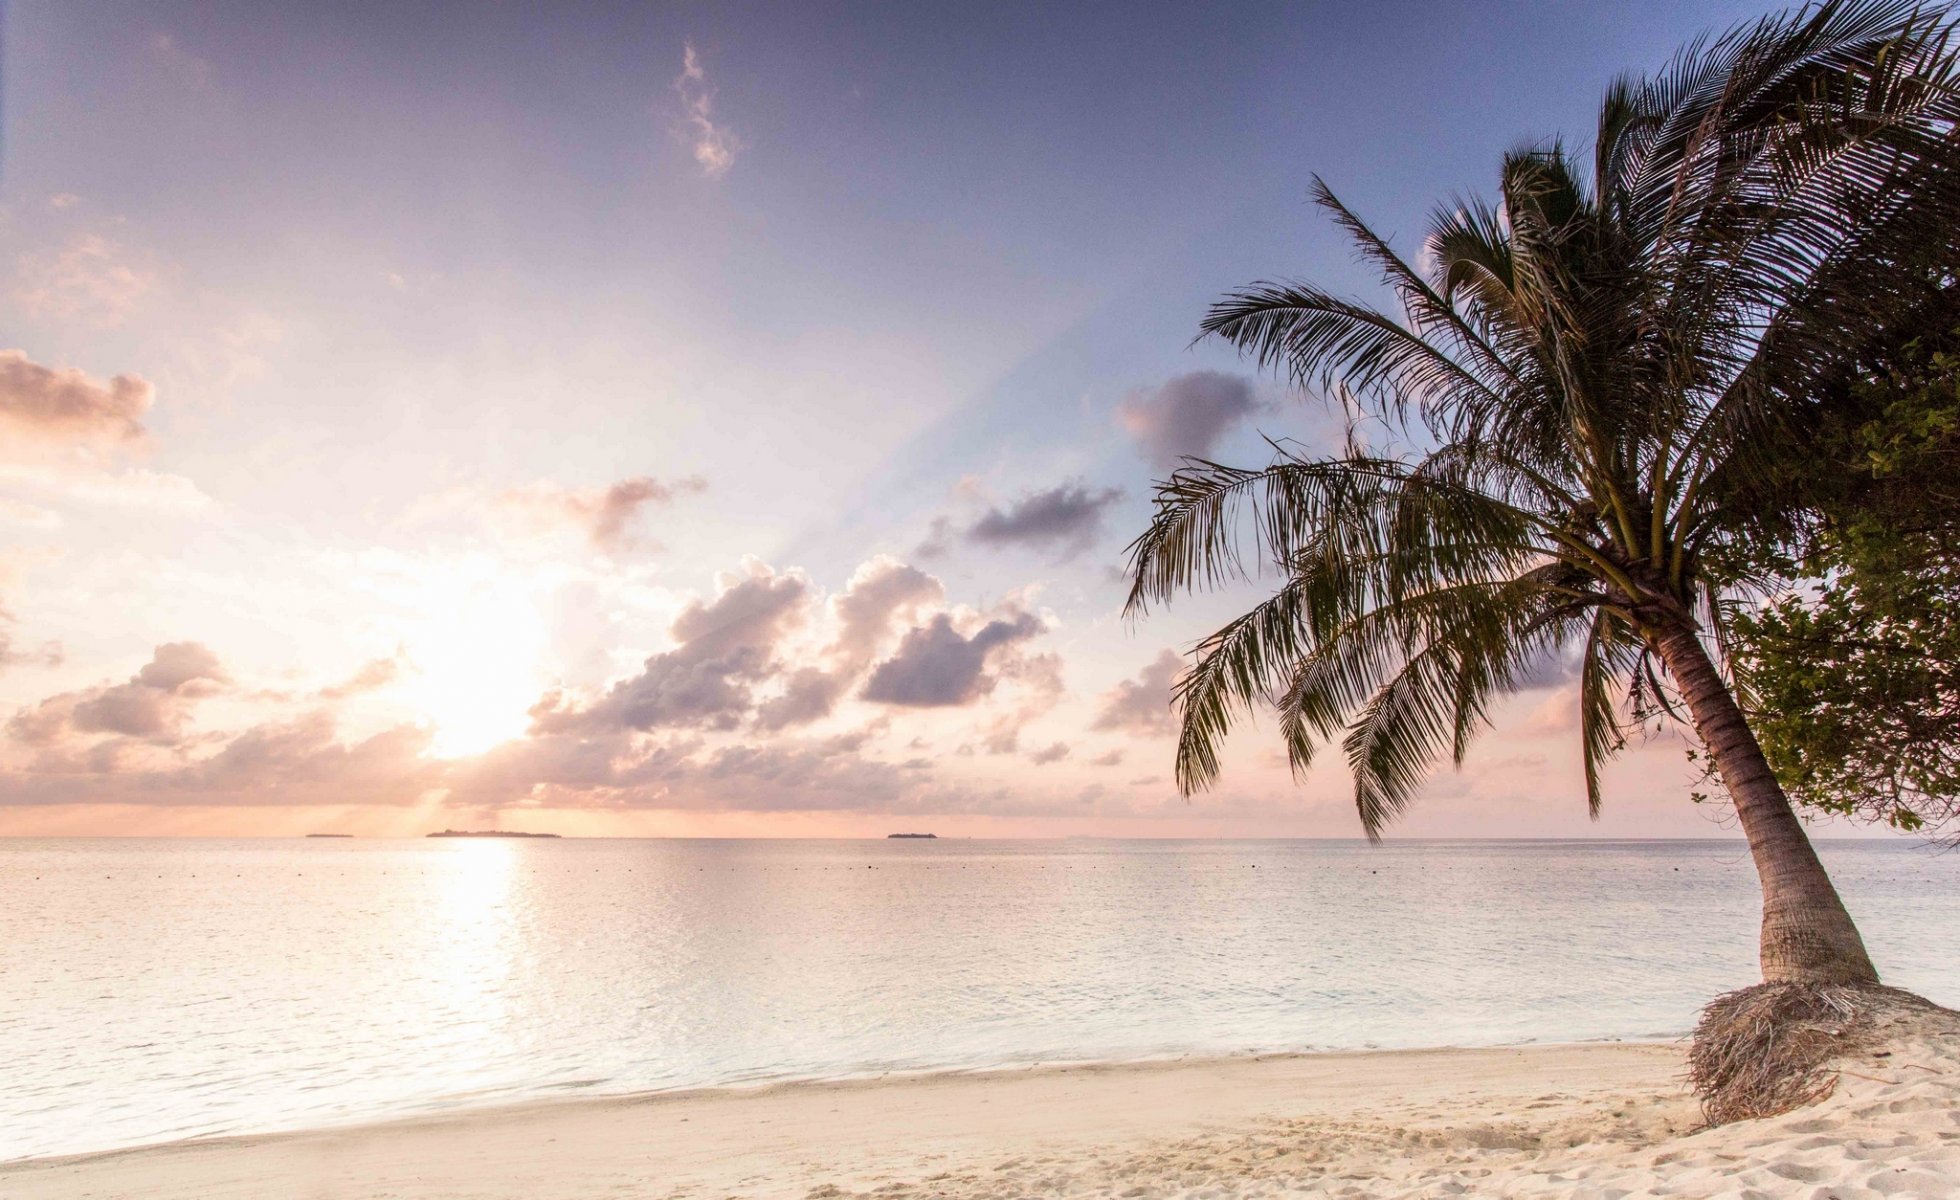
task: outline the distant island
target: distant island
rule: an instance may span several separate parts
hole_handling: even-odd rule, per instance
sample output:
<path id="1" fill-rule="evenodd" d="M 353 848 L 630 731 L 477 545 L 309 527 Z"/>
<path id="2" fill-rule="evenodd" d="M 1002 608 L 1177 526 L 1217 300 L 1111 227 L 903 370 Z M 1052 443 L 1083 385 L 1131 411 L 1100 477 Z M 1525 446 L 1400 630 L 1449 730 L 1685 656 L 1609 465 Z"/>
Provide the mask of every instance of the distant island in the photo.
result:
<path id="1" fill-rule="evenodd" d="M 424 835 L 429 838 L 557 838 L 561 835 L 553 833 L 538 833 L 507 831 L 463 831 L 446 829 Z"/>
<path id="2" fill-rule="evenodd" d="M 304 836 L 308 838 L 349 838 L 355 835 L 344 833 L 310 833 Z"/>
<path id="3" fill-rule="evenodd" d="M 889 839 L 935 839 L 937 834 L 929 833 L 894 833 L 887 835 Z"/>

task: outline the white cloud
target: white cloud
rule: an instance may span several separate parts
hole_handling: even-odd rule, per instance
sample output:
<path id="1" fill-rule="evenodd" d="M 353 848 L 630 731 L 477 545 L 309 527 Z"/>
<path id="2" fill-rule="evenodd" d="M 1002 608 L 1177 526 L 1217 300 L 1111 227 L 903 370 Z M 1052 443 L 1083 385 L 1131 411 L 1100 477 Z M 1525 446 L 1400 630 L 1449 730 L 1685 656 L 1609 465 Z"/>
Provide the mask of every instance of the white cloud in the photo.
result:
<path id="1" fill-rule="evenodd" d="M 48 531 L 60 528 L 63 523 L 60 513 L 25 502 L 0 496 L 0 521 L 15 527 Z"/>
<path id="2" fill-rule="evenodd" d="M 684 44 L 683 71 L 673 80 L 672 87 L 681 98 L 683 107 L 682 126 L 697 163 L 709 178 L 718 178 L 729 170 L 745 147 L 742 141 L 725 125 L 718 122 L 713 116 L 713 94 L 700 55 L 690 40 Z"/>
<path id="3" fill-rule="evenodd" d="M 208 510 L 215 502 L 187 477 L 137 468 L 113 472 L 82 474 L 25 465 L 0 465 L 0 484 L 30 487 L 72 501 L 114 507 L 140 508 L 150 512 L 174 514 L 192 514 Z"/>

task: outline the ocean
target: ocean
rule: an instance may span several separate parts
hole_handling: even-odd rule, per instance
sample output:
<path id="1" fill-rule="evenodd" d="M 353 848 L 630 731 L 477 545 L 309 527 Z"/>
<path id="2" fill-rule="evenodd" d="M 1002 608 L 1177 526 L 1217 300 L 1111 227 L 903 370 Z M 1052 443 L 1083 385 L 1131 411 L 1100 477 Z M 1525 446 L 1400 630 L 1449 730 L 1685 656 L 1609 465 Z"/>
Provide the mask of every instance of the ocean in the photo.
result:
<path id="1" fill-rule="evenodd" d="M 1710 996 L 1756 979 L 1757 883 L 1740 842 L 1252 841 L 176 840 L 0 840 L 0 1160 L 90 1151 L 190 1137 L 310 1127 L 541 1098 L 1038 1063 L 1273 1051 L 1678 1037 Z M 1899 841 L 1843 841 L 1819 845 L 1888 983 L 1960 1004 L 1960 858 Z"/>

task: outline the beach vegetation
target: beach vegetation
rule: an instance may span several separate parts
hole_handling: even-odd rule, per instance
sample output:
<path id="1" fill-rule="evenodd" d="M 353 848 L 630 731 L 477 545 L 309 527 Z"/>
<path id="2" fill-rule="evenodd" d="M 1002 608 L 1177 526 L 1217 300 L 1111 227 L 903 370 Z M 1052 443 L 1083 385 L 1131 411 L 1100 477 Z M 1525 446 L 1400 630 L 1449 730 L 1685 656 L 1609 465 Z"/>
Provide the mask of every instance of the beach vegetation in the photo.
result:
<path id="1" fill-rule="evenodd" d="M 1807 522 L 1794 545 L 1763 550 L 1787 585 L 1765 603 L 1738 606 L 1730 655 L 1751 721 L 1771 765 L 1792 801 L 1816 811 L 1944 838 L 1960 837 L 1960 312 L 1953 296 L 1942 295 L 1929 312 L 1929 327 L 1868 354 L 1844 386 L 1819 398 L 1812 424 L 1794 456 L 1789 478 Z"/>
<path id="2" fill-rule="evenodd" d="M 1842 0 L 1771 17 L 1687 47 L 1660 73 L 1611 85 L 1587 153 L 1551 141 L 1504 155 L 1495 193 L 1442 204 L 1412 261 L 1317 180 L 1314 197 L 1397 300 L 1387 309 L 1300 281 L 1259 282 L 1222 298 L 1203 319 L 1201 336 L 1222 341 L 1345 411 L 1349 437 L 1335 453 L 1278 440 L 1266 465 L 1248 468 L 1192 460 L 1158 485 L 1151 525 L 1131 546 L 1131 614 L 1189 591 L 1271 579 L 1267 598 L 1200 641 L 1177 691 L 1176 779 L 1188 794 L 1218 779 L 1222 739 L 1246 716 L 1270 705 L 1295 773 L 1310 770 L 1329 741 L 1343 750 L 1363 828 L 1374 838 L 1412 803 L 1440 759 L 1461 763 L 1497 699 L 1552 670 L 1568 673 L 1578 712 L 1586 804 L 1597 814 L 1605 761 L 1656 722 L 1691 726 L 1719 776 L 1758 870 L 1764 898 L 1760 953 L 1765 981 L 1816 986 L 1875 984 L 1877 973 L 1750 720 L 1730 665 L 1735 612 L 1774 593 L 1783 577 L 1760 549 L 1794 545 L 1809 520 L 1790 494 L 1788 453 L 1824 390 L 1841 382 L 1855 357 L 1919 312 L 1955 262 L 1960 172 L 1953 169 L 1960 104 L 1945 12 L 1891 0 Z"/>

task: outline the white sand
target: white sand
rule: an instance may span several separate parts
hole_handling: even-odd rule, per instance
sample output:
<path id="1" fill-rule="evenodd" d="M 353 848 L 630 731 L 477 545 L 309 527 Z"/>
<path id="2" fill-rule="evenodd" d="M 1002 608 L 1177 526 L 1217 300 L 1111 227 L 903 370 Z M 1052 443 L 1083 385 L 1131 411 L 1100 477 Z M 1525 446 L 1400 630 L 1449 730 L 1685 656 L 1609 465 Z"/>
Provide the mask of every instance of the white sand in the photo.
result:
<path id="1" fill-rule="evenodd" d="M 1596 1045 L 1319 1055 L 938 1076 L 543 1104 L 339 1130 L 205 1141 L 0 1167 L 0 1196 L 8 1200 L 128 1197 L 198 1200 L 309 1198 L 596 1200 L 608 1197 L 1077 1197 L 1794 1196 L 1813 1200 L 1960 1196 L 1960 1033 L 1919 1032 L 1884 1056 L 1853 1062 L 1835 1096 L 1797 1114 L 1698 1132 L 1698 1111 L 1681 1089 L 1682 1048 L 1669 1045 Z"/>

